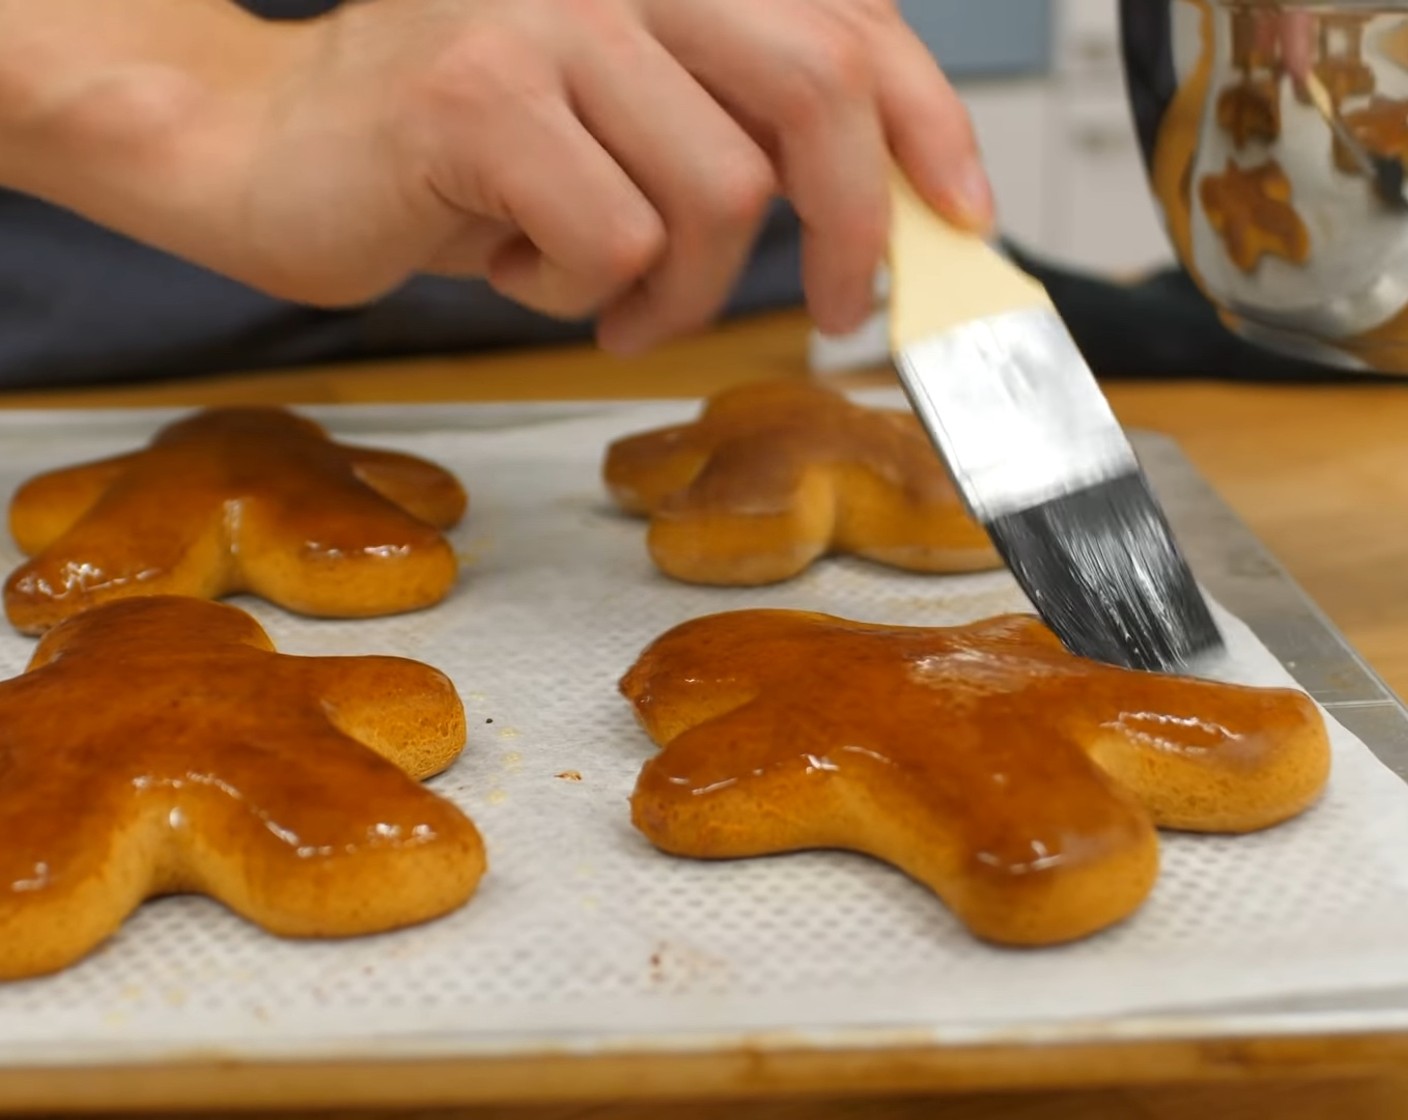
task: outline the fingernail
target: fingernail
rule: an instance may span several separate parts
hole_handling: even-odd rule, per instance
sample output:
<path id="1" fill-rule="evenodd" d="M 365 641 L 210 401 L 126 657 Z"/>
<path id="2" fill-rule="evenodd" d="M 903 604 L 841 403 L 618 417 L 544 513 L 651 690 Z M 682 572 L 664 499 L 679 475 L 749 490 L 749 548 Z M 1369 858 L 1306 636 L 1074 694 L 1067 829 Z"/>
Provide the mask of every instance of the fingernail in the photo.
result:
<path id="1" fill-rule="evenodd" d="M 994 199 L 991 185 L 983 166 L 976 159 L 965 163 L 953 178 L 951 187 L 953 202 L 962 220 L 980 232 L 985 232 L 991 227 L 994 217 Z"/>

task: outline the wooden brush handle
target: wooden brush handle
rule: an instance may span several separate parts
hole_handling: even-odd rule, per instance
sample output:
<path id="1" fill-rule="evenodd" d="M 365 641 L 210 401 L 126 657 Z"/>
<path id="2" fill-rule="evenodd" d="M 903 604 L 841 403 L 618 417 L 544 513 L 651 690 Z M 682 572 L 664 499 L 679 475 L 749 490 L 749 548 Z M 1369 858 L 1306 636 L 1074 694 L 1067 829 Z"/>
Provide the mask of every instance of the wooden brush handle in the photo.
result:
<path id="1" fill-rule="evenodd" d="M 1011 264 L 978 237 L 954 228 L 921 199 L 902 172 L 895 168 L 892 174 L 892 219 L 890 241 L 891 294 L 890 323 L 892 347 L 897 350 L 961 324 L 1018 309 L 1051 305 L 1043 286 Z"/>

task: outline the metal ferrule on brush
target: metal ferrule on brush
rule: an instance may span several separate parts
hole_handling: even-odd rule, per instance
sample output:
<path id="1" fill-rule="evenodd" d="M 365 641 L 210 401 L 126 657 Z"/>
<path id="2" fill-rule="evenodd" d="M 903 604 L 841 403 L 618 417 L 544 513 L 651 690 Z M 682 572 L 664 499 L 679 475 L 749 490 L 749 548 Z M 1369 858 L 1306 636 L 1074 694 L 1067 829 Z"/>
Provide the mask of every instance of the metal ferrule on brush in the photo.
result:
<path id="1" fill-rule="evenodd" d="M 1035 306 L 965 323 L 907 347 L 896 356 L 905 389 L 918 416 L 939 445 L 968 510 L 983 524 L 1139 468 L 1136 456 L 1062 321 L 1047 308 Z"/>
<path id="2" fill-rule="evenodd" d="M 1017 580 L 1045 621 L 1074 653 L 1113 664 L 1168 672 L 1220 647 L 1223 641 L 1133 450 L 1064 324 L 1050 308 L 1037 307 L 1006 312 L 959 325 L 903 349 L 895 356 L 901 380 L 915 410 L 944 457 L 967 507 L 984 524 Z"/>

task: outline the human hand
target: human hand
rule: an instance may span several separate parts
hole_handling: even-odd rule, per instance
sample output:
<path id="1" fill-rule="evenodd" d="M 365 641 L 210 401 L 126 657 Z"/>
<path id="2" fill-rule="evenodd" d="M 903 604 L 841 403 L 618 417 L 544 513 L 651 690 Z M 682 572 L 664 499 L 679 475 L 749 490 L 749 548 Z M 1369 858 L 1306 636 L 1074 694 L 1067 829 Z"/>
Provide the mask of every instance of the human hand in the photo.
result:
<path id="1" fill-rule="evenodd" d="M 965 111 L 930 56 L 888 0 L 382 0 L 352 4 L 302 29 L 306 49 L 257 130 L 245 195 L 239 202 L 242 278 L 274 294 L 317 304 L 350 304 L 376 297 L 416 272 L 487 277 L 499 293 L 560 318 L 599 315 L 599 338 L 607 348 L 630 353 L 704 325 L 719 312 L 746 261 L 770 198 L 783 193 L 799 212 L 804 229 L 804 282 L 810 308 L 821 329 L 837 333 L 856 327 L 872 310 L 873 277 L 886 252 L 891 155 L 923 195 L 955 222 L 981 229 L 991 222 L 992 201 Z"/>

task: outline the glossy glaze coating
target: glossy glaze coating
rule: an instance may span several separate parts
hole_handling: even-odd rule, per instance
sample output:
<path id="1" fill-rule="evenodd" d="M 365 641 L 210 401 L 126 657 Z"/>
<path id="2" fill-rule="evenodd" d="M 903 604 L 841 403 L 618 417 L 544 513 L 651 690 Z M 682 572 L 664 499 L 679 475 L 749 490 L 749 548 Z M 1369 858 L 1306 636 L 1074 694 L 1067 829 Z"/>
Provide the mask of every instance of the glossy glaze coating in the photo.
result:
<path id="1" fill-rule="evenodd" d="M 454 477 L 437 466 L 408 455 L 336 444 L 315 423 L 278 408 L 229 408 L 200 412 L 160 431 L 145 451 L 40 475 L 19 489 L 10 507 L 10 531 L 30 560 L 11 574 L 5 586 L 5 608 L 12 625 L 35 634 L 91 605 L 134 595 L 177 594 L 209 598 L 250 591 L 288 609 L 317 616 L 358 617 L 429 607 L 454 585 L 458 564 L 441 532 L 464 516 L 466 495 Z"/>
<path id="2" fill-rule="evenodd" d="M 840 394 L 810 382 L 789 380 L 743 386 L 712 397 L 697 422 L 622 438 L 609 448 L 604 467 L 605 484 L 622 509 L 651 519 L 648 544 L 653 561 L 668 575 L 691 582 L 733 585 L 768 583 L 792 578 L 829 551 L 852 553 L 901 568 L 922 571 L 965 571 L 995 567 L 1000 563 L 984 531 L 967 516 L 944 467 L 916 418 L 907 411 L 865 409 Z"/>
<path id="3" fill-rule="evenodd" d="M 801 612 L 753 610 L 703 617 L 676 628 L 648 647 L 620 684 L 647 732 L 663 749 L 643 767 L 631 802 L 635 825 L 663 851 L 698 858 L 735 858 L 811 848 L 850 848 L 890 862 L 932 888 L 977 936 L 1015 945 L 1050 944 L 1084 936 L 1129 916 L 1153 888 L 1158 868 L 1157 828 L 1241 832 L 1271 826 L 1305 810 L 1318 796 L 1328 777 L 1329 747 L 1323 720 L 1309 698 L 1296 691 L 1250 688 L 1122 670 L 1074 658 L 1034 617 L 1005 616 L 954 629 L 885 627 Z"/>
<path id="4" fill-rule="evenodd" d="M 207 893 L 271 932 L 293 936 L 342 936 L 375 932 L 433 918 L 461 905 L 473 893 L 485 867 L 484 845 L 469 818 L 417 782 L 449 766 L 465 744 L 465 722 L 460 700 L 447 677 L 420 663 L 389 657 L 309 658 L 279 655 L 252 617 L 231 607 L 185 598 L 151 597 L 100 606 L 51 630 L 40 643 L 25 675 L 0 683 L 0 947 L 0 978 L 35 975 L 67 966 L 97 947 L 147 896 L 175 892 Z"/>

